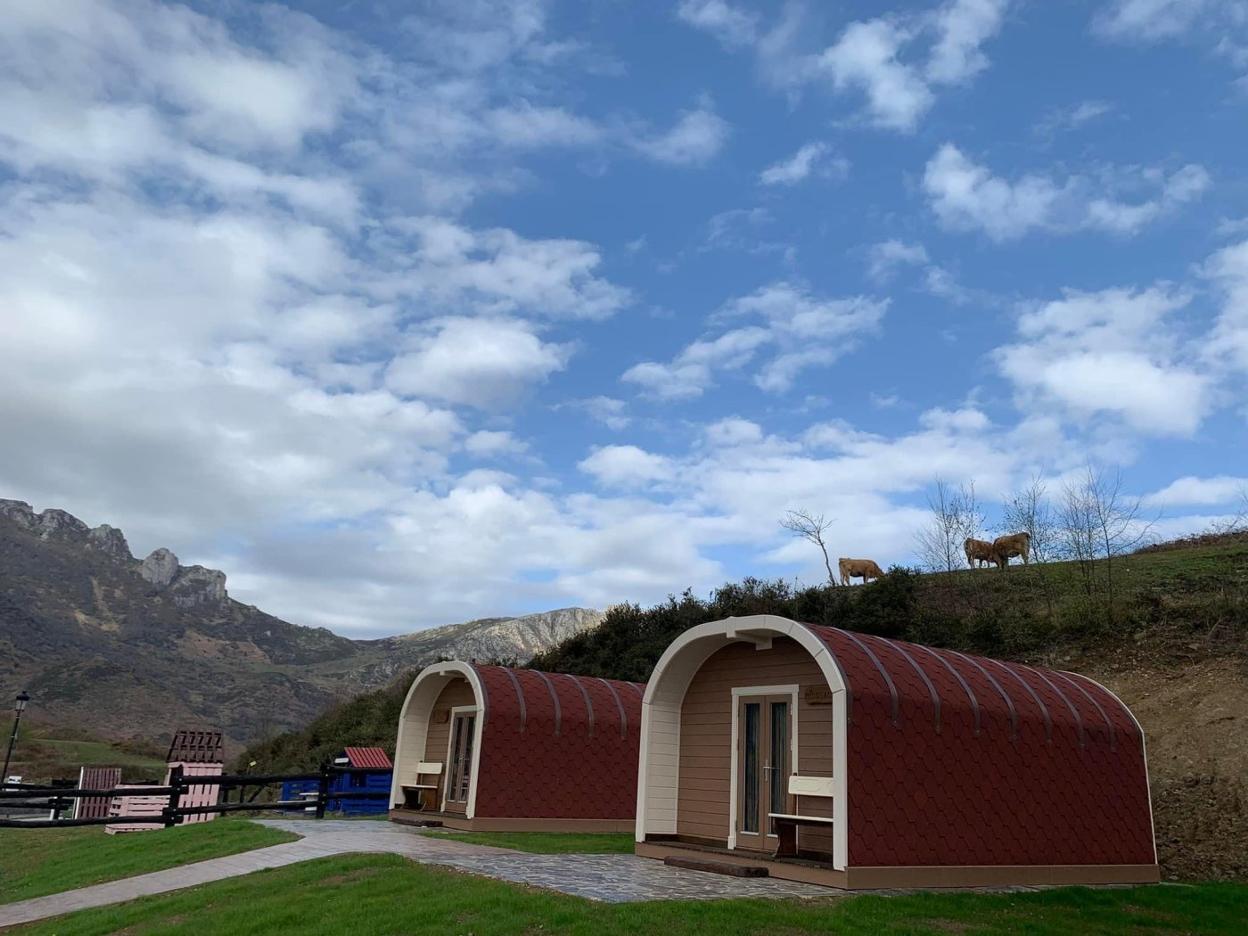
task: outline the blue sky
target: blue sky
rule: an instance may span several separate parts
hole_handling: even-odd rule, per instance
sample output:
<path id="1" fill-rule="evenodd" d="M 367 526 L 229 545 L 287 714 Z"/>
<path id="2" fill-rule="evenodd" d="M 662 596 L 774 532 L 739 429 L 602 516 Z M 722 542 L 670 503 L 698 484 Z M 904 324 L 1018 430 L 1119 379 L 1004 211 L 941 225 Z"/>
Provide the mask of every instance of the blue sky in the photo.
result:
<path id="1" fill-rule="evenodd" d="M 511 1 L 277 4 L 16 1 L 0 23 L 0 346 L 0 493 L 123 527 L 140 555 L 159 545 L 227 572 L 232 595 L 291 620 L 361 636 L 571 604 L 645 602 L 752 574 L 820 580 L 819 557 L 777 525 L 790 507 L 826 514 L 833 553 L 910 563 L 932 482 L 973 483 L 989 508 L 1037 474 L 1054 494 L 1089 462 L 1119 469 L 1164 536 L 1197 530 L 1236 512 L 1248 480 L 1244 459 L 1248 357 L 1248 185 L 1243 172 L 1248 106 L 1248 5 L 1238 0 L 948 0 L 921 4 Z"/>

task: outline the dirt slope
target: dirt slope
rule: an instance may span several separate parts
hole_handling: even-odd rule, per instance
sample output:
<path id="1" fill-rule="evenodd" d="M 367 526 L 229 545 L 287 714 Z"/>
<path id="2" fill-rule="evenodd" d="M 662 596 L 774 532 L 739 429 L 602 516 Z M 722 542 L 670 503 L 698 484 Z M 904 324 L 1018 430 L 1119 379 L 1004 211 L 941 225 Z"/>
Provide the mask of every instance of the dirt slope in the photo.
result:
<path id="1" fill-rule="evenodd" d="M 1115 691 L 1134 711 L 1146 734 L 1159 858 L 1166 878 L 1248 879 L 1248 663 L 1240 658 L 1224 658 L 1161 666 L 1154 665 L 1132 666 L 1130 659 L 1106 666 L 1084 666 L 1082 671 Z"/>

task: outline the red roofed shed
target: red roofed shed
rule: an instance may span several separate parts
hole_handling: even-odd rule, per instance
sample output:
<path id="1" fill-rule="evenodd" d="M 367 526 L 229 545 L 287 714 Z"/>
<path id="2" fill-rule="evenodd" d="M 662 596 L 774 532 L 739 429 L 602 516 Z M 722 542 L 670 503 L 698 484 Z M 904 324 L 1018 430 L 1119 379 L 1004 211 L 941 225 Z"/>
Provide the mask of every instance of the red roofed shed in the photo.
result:
<path id="1" fill-rule="evenodd" d="M 344 754 L 350 767 L 358 769 L 390 770 L 393 766 L 389 757 L 381 747 L 345 747 Z"/>
<path id="2" fill-rule="evenodd" d="M 1133 715 L 1115 695 L 1086 677 L 761 615 L 700 624 L 673 642 L 655 668 L 645 698 L 636 833 L 638 853 L 660 858 L 682 850 L 716 848 L 734 863 L 764 863 L 777 876 L 857 888 L 988 884 L 1150 882 L 1158 879 L 1143 734 Z"/>
<path id="3" fill-rule="evenodd" d="M 641 704 L 644 684 L 453 661 L 431 665 L 418 676 L 407 696 L 399 723 L 391 801 L 393 818 L 400 820 L 436 820 L 454 828 L 484 830 L 540 830 L 631 831 L 634 825 Z"/>

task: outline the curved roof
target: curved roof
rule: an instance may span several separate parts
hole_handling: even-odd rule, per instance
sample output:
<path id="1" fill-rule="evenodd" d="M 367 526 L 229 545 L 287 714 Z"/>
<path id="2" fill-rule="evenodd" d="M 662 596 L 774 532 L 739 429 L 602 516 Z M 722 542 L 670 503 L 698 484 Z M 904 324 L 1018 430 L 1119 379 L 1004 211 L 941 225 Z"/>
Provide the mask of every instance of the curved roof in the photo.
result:
<path id="1" fill-rule="evenodd" d="M 630 819 L 635 814 L 637 765 L 644 684 L 473 663 L 485 699 L 479 700 L 485 711 L 475 815 L 485 817 L 596 819 Z"/>
<path id="2" fill-rule="evenodd" d="M 715 649 L 736 640 L 755 640 L 764 651 L 770 639 L 792 638 L 815 661 L 804 685 L 828 685 L 844 704 L 844 721 L 833 737 L 843 737 L 845 769 L 838 774 L 836 815 L 846 817 L 845 863 L 856 866 L 1041 865 L 1156 865 L 1143 733 L 1136 719 L 1116 695 L 1084 676 L 759 614 L 700 625 L 673 641 L 650 680 L 648 716 L 677 704 L 693 674 Z M 668 767 L 651 765 L 647 751 L 647 783 L 675 784 Z M 660 820 L 639 822 L 639 833 L 668 830 L 676 815 L 669 810 Z"/>
<path id="3" fill-rule="evenodd" d="M 847 754 L 849 762 L 849 852 L 856 865 L 947 864 L 951 854 L 967 865 L 1036 864 L 1152 864 L 1156 863 L 1143 734 L 1134 716 L 1115 694 L 1083 676 L 817 625 L 807 625 L 835 657 L 847 684 Z"/>
<path id="4" fill-rule="evenodd" d="M 615 731 L 624 739 L 640 730 L 640 706 L 645 685 L 617 680 L 472 663 L 487 697 L 484 703 L 487 709 L 489 722 L 496 725 L 503 722 L 521 734 L 550 734 L 558 736 L 583 732 L 587 738 L 604 731 Z"/>

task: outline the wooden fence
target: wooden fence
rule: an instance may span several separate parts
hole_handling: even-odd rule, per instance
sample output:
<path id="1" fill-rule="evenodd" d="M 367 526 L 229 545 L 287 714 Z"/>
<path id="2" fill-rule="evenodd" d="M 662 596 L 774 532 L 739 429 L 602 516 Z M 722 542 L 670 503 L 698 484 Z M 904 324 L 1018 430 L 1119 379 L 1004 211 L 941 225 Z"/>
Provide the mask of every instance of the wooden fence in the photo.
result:
<path id="1" fill-rule="evenodd" d="M 120 785 L 113 789 L 99 790 L 25 784 L 9 784 L 0 788 L 0 810 L 24 809 L 50 812 L 52 817 L 44 819 L 22 819 L 0 818 L 0 828 L 49 828 L 117 824 L 173 827 L 183 821 L 213 814 L 299 809 L 314 814 L 317 819 L 324 818 L 328 801 L 346 799 L 388 799 L 389 791 L 331 791 L 331 785 L 336 774 L 388 772 L 363 770 L 326 764 L 316 773 L 285 775 L 229 775 L 207 776 L 185 774 L 180 766 L 173 767 L 167 785 Z M 85 818 L 61 818 L 61 812 L 72 812 L 73 800 L 87 798 L 107 798 L 112 801 L 130 797 L 163 798 L 164 805 L 150 816 L 123 815 Z M 259 800 L 260 794 L 268 787 L 290 781 L 317 781 L 317 788 L 295 800 Z M 218 787 L 218 797 L 215 805 L 181 806 L 181 800 L 192 788 Z M 237 802 L 229 802 L 231 790 L 238 790 Z M 253 788 L 250 797 L 245 796 L 249 788 Z"/>

